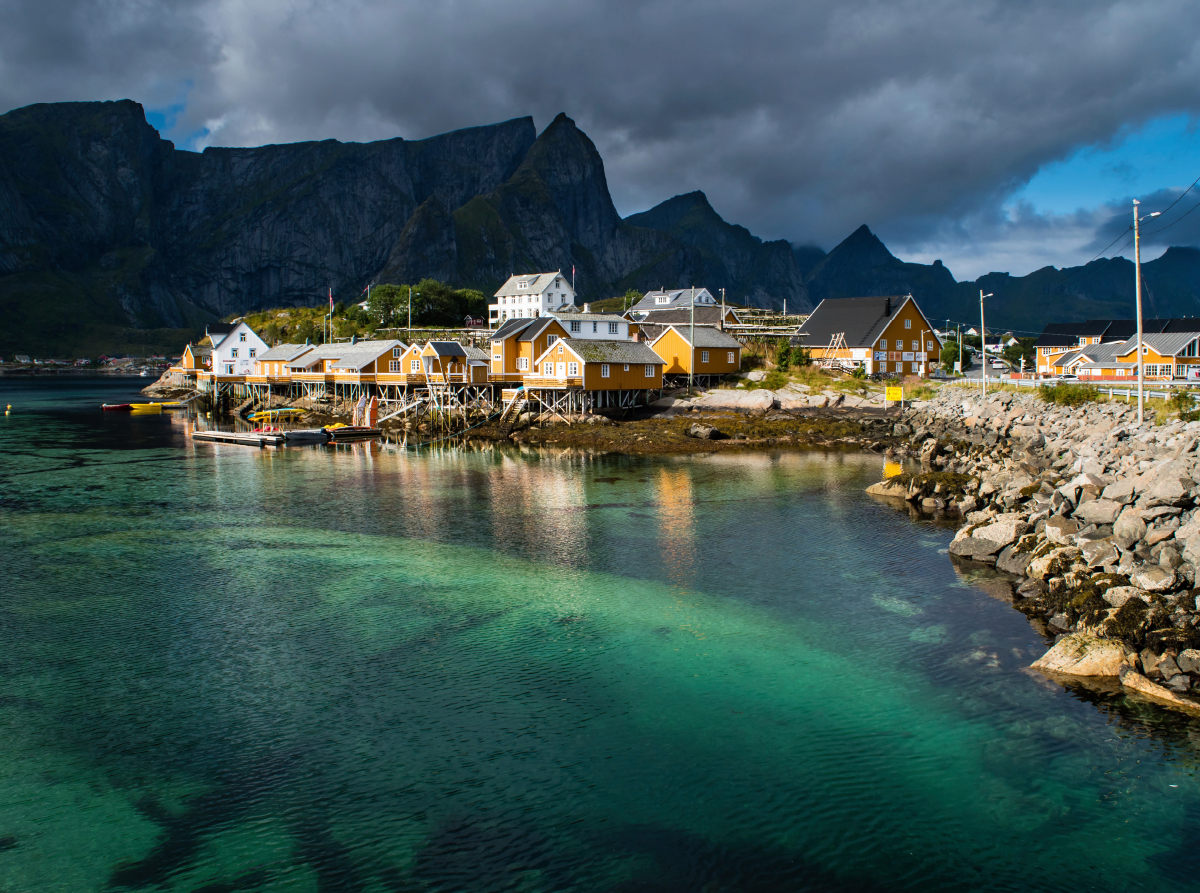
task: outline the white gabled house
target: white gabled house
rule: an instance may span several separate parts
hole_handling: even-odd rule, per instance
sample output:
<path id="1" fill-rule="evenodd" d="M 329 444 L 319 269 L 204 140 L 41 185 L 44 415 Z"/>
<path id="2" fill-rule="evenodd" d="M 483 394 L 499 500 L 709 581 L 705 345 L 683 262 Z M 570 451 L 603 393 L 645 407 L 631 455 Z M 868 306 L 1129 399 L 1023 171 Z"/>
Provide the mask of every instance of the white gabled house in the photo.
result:
<path id="1" fill-rule="evenodd" d="M 575 294 L 568 278 L 559 271 L 551 273 L 513 275 L 495 294 L 493 303 L 489 305 L 489 325 L 494 328 L 509 319 L 538 317 L 565 305 L 574 305 Z"/>
<path id="2" fill-rule="evenodd" d="M 267 352 L 269 346 L 243 321 L 230 325 L 209 325 L 205 333 L 212 344 L 211 361 L 211 370 L 215 376 L 241 376 L 254 375 L 256 371 L 256 362 L 259 356 Z"/>
<path id="3" fill-rule="evenodd" d="M 610 314 L 572 311 L 564 312 L 555 310 L 547 314 L 557 319 L 572 339 L 613 340 L 626 340 L 630 337 L 629 320 L 619 314 Z"/>

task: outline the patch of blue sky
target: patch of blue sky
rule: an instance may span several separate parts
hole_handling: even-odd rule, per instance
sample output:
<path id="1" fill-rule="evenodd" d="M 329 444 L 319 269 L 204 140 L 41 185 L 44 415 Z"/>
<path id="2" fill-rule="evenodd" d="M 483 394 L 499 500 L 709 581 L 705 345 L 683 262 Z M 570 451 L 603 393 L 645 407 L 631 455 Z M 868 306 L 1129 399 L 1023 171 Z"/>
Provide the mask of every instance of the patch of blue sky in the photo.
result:
<path id="1" fill-rule="evenodd" d="M 1065 159 L 1044 165 L 1025 187 L 1012 196 L 1011 203 L 1028 202 L 1039 212 L 1065 214 L 1167 189 L 1184 189 L 1200 175 L 1200 121 L 1187 113 L 1155 118 L 1140 128 L 1128 128 L 1110 143 L 1081 147 Z"/>
<path id="2" fill-rule="evenodd" d="M 158 130 L 161 136 L 174 142 L 177 147 L 185 150 L 196 151 L 201 140 L 209 135 L 210 131 L 206 127 L 182 133 L 178 129 L 180 119 L 186 109 L 186 101 L 181 101 L 165 106 L 146 109 L 146 120 Z"/>

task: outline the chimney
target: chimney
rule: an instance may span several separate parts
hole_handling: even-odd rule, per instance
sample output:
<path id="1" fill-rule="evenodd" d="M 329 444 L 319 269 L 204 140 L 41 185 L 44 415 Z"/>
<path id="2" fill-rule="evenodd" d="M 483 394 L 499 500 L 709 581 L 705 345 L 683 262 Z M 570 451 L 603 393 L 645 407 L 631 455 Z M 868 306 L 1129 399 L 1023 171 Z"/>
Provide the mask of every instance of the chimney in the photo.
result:
<path id="1" fill-rule="evenodd" d="M 589 313 L 590 311 L 590 307 L 588 303 L 584 303 L 583 308 L 583 312 L 585 313 Z"/>
<path id="2" fill-rule="evenodd" d="M 885 313 L 886 316 L 890 316 L 891 312 L 891 297 L 889 296 L 886 298 Z"/>

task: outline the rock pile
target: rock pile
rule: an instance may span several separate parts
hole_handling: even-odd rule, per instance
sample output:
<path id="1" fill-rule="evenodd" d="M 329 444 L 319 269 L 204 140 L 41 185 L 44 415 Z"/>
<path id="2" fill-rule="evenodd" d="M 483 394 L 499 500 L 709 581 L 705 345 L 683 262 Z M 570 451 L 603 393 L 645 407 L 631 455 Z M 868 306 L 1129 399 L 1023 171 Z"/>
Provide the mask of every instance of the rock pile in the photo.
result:
<path id="1" fill-rule="evenodd" d="M 1127 689 L 1177 707 L 1193 705 L 1186 695 L 1194 690 L 1200 707 L 1200 593 L 1195 587 L 1200 553 L 1200 421 L 1136 425 L 1136 407 L 1120 403 L 1090 403 L 1073 408 L 1046 404 L 1035 394 L 1000 392 L 983 401 L 977 391 L 948 385 L 933 399 L 913 406 L 894 427 L 919 453 L 926 473 L 875 486 L 870 490 L 921 501 L 922 507 L 958 511 L 965 520 L 949 548 L 952 556 L 989 564 L 1023 579 L 1016 591 L 1018 608 L 1041 619 L 1060 638 L 1042 668 L 1077 675 L 1119 675 Z M 931 503 L 932 487 L 953 484 Z"/>

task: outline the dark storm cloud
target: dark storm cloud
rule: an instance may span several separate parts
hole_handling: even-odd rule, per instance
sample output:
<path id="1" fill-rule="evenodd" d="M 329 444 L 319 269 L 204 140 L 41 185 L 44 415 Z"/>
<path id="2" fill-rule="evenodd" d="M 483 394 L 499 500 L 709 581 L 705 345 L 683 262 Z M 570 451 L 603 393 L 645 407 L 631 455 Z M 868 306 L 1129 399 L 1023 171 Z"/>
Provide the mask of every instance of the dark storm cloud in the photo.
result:
<path id="1" fill-rule="evenodd" d="M 161 106 L 187 95 L 175 137 L 206 127 L 212 144 L 232 145 L 331 137 L 355 139 L 414 137 L 531 113 L 542 127 L 560 110 L 574 117 L 601 149 L 618 209 L 629 214 L 684 190 L 704 189 L 720 213 L 762 235 L 831 245 L 864 221 L 900 251 L 1005 257 L 1023 241 L 1046 246 L 1045 228 L 1077 247 L 1090 241 L 1100 219 L 1040 217 L 1030 209 L 1003 212 L 1006 198 L 1043 164 L 1163 113 L 1195 112 L 1200 105 L 1200 4 L 1170 0 L 1127 2 L 962 2 L 958 0 L 882 0 L 723 2 L 613 0 L 604 2 L 450 0 L 442 3 L 350 2 L 35 3 L 0 0 L 6 26 L 0 34 L 0 103 L 10 107 L 35 101 L 128 96 Z"/>

